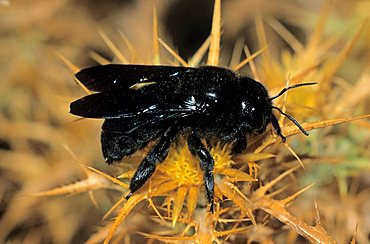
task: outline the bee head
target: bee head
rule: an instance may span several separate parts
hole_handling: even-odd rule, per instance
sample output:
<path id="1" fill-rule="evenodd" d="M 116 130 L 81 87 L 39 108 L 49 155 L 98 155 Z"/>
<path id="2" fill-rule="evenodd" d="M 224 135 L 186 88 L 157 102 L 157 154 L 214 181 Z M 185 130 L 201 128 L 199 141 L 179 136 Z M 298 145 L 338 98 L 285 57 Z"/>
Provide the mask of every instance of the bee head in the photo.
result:
<path id="1" fill-rule="evenodd" d="M 297 84 L 287 87 L 283 89 L 275 96 L 269 97 L 267 90 L 262 84 L 250 78 L 246 77 L 240 77 L 240 85 L 242 96 L 240 100 L 240 113 L 247 126 L 251 132 L 263 133 L 266 129 L 266 126 L 272 121 L 273 115 L 272 109 L 278 110 L 281 114 L 285 116 L 290 120 L 306 135 L 308 135 L 307 131 L 298 123 L 298 121 L 291 116 L 283 112 L 280 108 L 273 106 L 272 101 L 282 95 L 287 91 L 291 89 L 303 86 L 313 85 L 318 83 L 303 83 Z"/>
<path id="2" fill-rule="evenodd" d="M 253 132 L 263 133 L 265 130 L 268 123 L 270 122 L 272 114 L 272 104 L 267 91 L 265 87 L 260 83 L 250 78 L 246 77 L 240 77 L 240 92 L 241 94 L 239 106 L 240 112 L 242 119 L 246 124 L 250 131 Z"/>

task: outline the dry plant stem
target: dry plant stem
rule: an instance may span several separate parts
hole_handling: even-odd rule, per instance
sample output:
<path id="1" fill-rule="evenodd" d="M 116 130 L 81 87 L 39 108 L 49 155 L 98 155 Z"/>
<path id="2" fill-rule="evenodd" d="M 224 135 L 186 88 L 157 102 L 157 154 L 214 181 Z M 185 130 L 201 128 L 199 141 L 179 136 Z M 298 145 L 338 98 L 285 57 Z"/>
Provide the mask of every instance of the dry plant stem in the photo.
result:
<path id="1" fill-rule="evenodd" d="M 258 81 L 260 80 L 260 78 L 257 71 L 256 64 L 255 64 L 253 59 L 248 63 L 250 68 L 253 75 L 253 78 Z M 252 55 L 248 47 L 249 46 L 245 46 L 244 48 L 244 52 L 247 57 L 250 57 Z"/>
<path id="2" fill-rule="evenodd" d="M 369 118 L 370 118 L 370 114 L 359 116 L 348 118 L 342 118 L 326 120 L 308 123 L 303 123 L 302 126 L 306 131 L 309 131 L 314 129 L 327 127 L 335 125 L 349 122 L 362 119 Z M 280 140 L 276 137 L 270 137 L 264 141 L 254 152 L 259 153 L 269 146 L 276 142 L 278 140 Z M 287 126 L 282 129 L 283 130 L 283 134 L 287 137 L 300 133 L 300 130 L 295 126 Z"/>
<path id="3" fill-rule="evenodd" d="M 202 45 L 188 61 L 190 67 L 195 67 L 199 65 L 201 61 L 208 49 L 210 44 L 210 36 L 209 36 Z"/>
<path id="4" fill-rule="evenodd" d="M 57 55 L 61 60 L 67 67 L 70 70 L 71 74 L 74 74 L 80 70 L 80 69 L 67 59 L 62 55 L 58 53 Z M 74 78 L 75 81 L 80 88 L 87 94 L 91 94 L 92 92 L 83 85 L 78 79 Z"/>
<path id="5" fill-rule="evenodd" d="M 207 65 L 212 65 L 217 66 L 219 63 L 220 47 L 221 27 L 221 0 L 215 0 L 213 16 L 212 23 L 211 37 L 211 41 L 209 50 L 209 54 L 207 62 Z"/>
<path id="6" fill-rule="evenodd" d="M 118 215 L 117 215 L 113 224 L 109 231 L 109 232 L 105 240 L 104 239 L 104 244 L 108 244 L 113 237 L 117 230 L 119 226 L 124 220 L 134 207 L 143 199 L 146 194 L 146 192 L 139 192 L 134 195 L 126 202 L 124 206 L 120 211 Z"/>
<path id="7" fill-rule="evenodd" d="M 165 43 L 162 39 L 158 38 L 159 43 L 174 57 L 181 65 L 185 67 L 189 67 L 189 64 L 177 54 L 177 52 L 171 48 L 168 44 Z"/>
<path id="8" fill-rule="evenodd" d="M 271 17 L 267 17 L 266 20 L 269 25 L 288 43 L 290 47 L 292 47 L 295 53 L 298 53 L 303 50 L 303 46 L 290 31 L 286 29 L 286 27 L 276 19 Z"/>
<path id="9" fill-rule="evenodd" d="M 111 50 L 114 54 L 119 60 L 120 62 L 124 64 L 128 64 L 129 63 L 128 59 L 127 59 L 113 42 L 107 35 L 105 32 L 101 31 L 99 31 L 99 33 L 101 37 L 106 44 Z"/>
<path id="10" fill-rule="evenodd" d="M 102 65 L 106 65 L 111 63 L 110 61 L 99 54 L 97 52 L 93 51 L 89 51 L 88 53 L 89 57 L 99 64 Z"/>
<path id="11" fill-rule="evenodd" d="M 261 53 L 267 49 L 269 47 L 265 46 L 267 47 L 264 47 L 259 50 L 252 55 L 247 55 L 248 57 L 246 58 L 234 67 L 233 70 L 236 71 L 240 69 L 245 65 L 255 58 L 256 57 Z"/>
<path id="12" fill-rule="evenodd" d="M 301 235 L 312 243 L 336 243 L 336 241 L 329 235 L 326 232 L 320 225 L 315 226 L 311 226 L 302 221 L 302 220 L 295 217 L 288 212 L 285 208 L 285 204 L 280 201 L 271 199 L 267 197 L 263 197 L 258 200 L 257 207 L 263 210 L 271 215 L 275 217 Z"/>
<path id="13" fill-rule="evenodd" d="M 214 242 L 213 234 L 214 226 L 213 222 L 213 218 L 212 214 L 208 213 L 209 212 L 202 211 L 198 217 L 198 218 L 202 218 L 199 221 L 200 225 L 198 229 L 198 239 L 200 243 L 212 243 L 213 240 Z"/>
<path id="14" fill-rule="evenodd" d="M 224 196 L 225 195 L 228 198 L 233 200 L 233 201 L 241 210 L 247 216 L 256 227 L 257 224 L 254 218 L 250 204 L 244 195 L 239 191 L 237 189 L 234 185 L 229 182 L 225 180 L 224 180 L 217 184 L 217 185 L 220 190 Z"/>
<path id="15" fill-rule="evenodd" d="M 159 29 L 158 22 L 157 10 L 156 9 L 155 2 L 154 0 L 152 1 L 153 11 L 152 9 L 153 15 L 153 63 L 156 64 L 160 64 L 160 53 L 158 40 L 159 36 L 158 29 Z"/>

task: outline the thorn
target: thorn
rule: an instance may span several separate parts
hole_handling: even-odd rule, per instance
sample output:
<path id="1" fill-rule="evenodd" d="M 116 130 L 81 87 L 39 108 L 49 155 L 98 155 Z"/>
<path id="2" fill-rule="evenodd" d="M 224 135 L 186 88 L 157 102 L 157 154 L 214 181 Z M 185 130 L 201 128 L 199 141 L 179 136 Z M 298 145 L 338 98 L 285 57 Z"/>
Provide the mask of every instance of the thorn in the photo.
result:
<path id="1" fill-rule="evenodd" d="M 315 205 L 315 210 L 316 214 L 315 221 L 316 226 L 322 225 L 321 224 L 321 222 L 319 209 L 317 201 L 315 199 L 314 203 Z"/>

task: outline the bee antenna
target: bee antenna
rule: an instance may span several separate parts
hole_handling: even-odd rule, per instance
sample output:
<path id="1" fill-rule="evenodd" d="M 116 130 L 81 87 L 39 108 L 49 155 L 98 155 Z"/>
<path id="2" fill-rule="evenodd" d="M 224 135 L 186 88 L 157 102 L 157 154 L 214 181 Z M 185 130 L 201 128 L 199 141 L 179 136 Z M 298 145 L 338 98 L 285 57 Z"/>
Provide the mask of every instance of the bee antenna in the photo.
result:
<path id="1" fill-rule="evenodd" d="M 283 88 L 278 94 L 270 98 L 270 100 L 273 100 L 279 97 L 285 93 L 287 91 L 291 89 L 303 86 L 315 85 L 318 83 L 316 82 L 311 82 L 309 83 L 303 83 L 297 84 L 287 87 Z"/>
<path id="2" fill-rule="evenodd" d="M 285 116 L 295 124 L 301 131 L 301 132 L 307 136 L 310 134 L 301 126 L 297 120 L 290 115 L 287 114 L 283 112 L 280 108 L 273 106 L 272 107 L 272 108 L 278 110 L 281 114 Z"/>

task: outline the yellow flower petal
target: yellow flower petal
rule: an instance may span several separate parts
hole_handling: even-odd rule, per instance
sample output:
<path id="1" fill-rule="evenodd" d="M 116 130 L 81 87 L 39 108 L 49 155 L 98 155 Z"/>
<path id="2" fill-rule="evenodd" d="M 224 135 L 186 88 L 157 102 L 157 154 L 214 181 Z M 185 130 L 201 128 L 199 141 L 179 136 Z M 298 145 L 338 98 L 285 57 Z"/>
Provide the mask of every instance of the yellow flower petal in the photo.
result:
<path id="1" fill-rule="evenodd" d="M 237 162 L 244 161 L 257 161 L 270 158 L 277 156 L 276 155 L 269 153 L 246 153 L 238 155 L 232 158 Z"/>
<path id="2" fill-rule="evenodd" d="M 197 205 L 199 192 L 199 187 L 197 186 L 191 186 L 190 188 L 189 186 L 189 191 L 187 201 L 187 205 L 188 215 L 190 219 L 193 214 Z"/>
<path id="3" fill-rule="evenodd" d="M 233 182 L 234 181 L 256 181 L 258 180 L 254 178 L 248 174 L 239 170 L 231 168 L 227 168 L 223 170 L 219 173 L 222 174 L 231 178 Z"/>
<path id="4" fill-rule="evenodd" d="M 184 200 L 188 190 L 188 187 L 179 187 L 176 194 L 174 201 L 174 205 L 172 213 L 172 223 L 174 227 L 176 223 L 180 213 L 183 207 Z"/>

